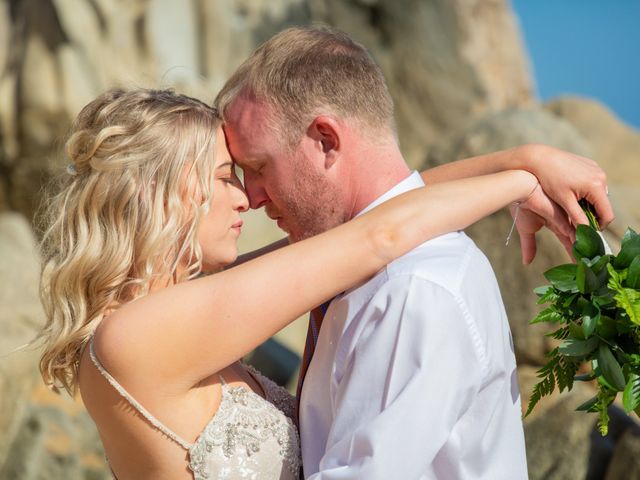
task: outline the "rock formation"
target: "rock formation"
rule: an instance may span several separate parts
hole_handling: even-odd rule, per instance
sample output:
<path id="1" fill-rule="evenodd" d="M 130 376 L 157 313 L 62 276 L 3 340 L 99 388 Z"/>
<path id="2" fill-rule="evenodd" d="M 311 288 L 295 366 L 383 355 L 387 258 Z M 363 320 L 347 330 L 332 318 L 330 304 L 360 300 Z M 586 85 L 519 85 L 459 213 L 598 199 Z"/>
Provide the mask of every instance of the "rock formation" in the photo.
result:
<path id="1" fill-rule="evenodd" d="M 517 23 L 508 0 L 232 0 L 176 2 L 172 0 L 139 0 L 119 3 L 112 0 L 11 0 L 0 2 L 0 213 L 0 252 L 0 356 L 30 340 L 43 320 L 37 297 L 38 259 L 28 221 L 39 203 L 41 186 L 67 163 L 60 151 L 72 119 L 87 101 L 110 86 L 169 87 L 211 101 L 229 74 L 255 46 L 286 26 L 321 21 L 345 30 L 370 49 L 386 75 L 396 106 L 398 130 L 403 151 L 411 166 L 431 165 L 527 142 L 543 142 L 596 158 L 608 173 L 618 218 L 610 236 L 614 243 L 626 225 L 640 225 L 638 133 L 620 123 L 597 102 L 567 98 L 551 102 L 542 109 L 532 97 L 533 83 Z M 108 478 L 97 434 L 79 402 L 45 393 L 38 385 L 37 352 L 28 350 L 4 357 L 0 365 L 0 479 Z M 512 220 L 502 212 L 468 230 L 489 256 L 498 274 L 512 326 L 524 397 L 531 387 L 530 378 L 548 346 L 541 330 L 526 325 L 537 309 L 530 289 L 544 282 L 540 272 L 566 258 L 552 236 L 543 234 L 537 260 L 532 267 L 521 267 L 517 240 L 506 249 L 503 242 Z M 595 472 L 593 461 L 601 467 L 599 474 L 588 478 L 617 478 L 618 472 L 638 472 L 638 436 L 629 428 L 607 447 L 609 454 L 600 457 L 585 449 L 592 427 L 571 411 L 573 400 L 553 398 L 526 424 L 531 478 L 553 478 L 551 471 Z M 570 425 L 567 440 L 581 445 L 579 459 L 571 465 L 559 465 L 552 449 L 564 438 L 559 432 L 556 444 L 546 442 L 550 426 L 559 418 Z M 248 233 L 240 244 L 246 250 L 281 236 L 264 217 L 252 212 Z M 305 329 L 294 326 L 285 335 L 287 341 L 301 344 Z"/>

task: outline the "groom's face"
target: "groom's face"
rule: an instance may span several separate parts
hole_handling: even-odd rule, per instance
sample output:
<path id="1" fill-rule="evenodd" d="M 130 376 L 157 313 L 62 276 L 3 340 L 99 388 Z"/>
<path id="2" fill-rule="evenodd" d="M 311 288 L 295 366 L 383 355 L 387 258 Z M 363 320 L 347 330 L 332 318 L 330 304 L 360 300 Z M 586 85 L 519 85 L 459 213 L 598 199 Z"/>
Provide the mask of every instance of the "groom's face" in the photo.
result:
<path id="1" fill-rule="evenodd" d="M 278 226 L 289 234 L 290 240 L 295 241 L 310 237 L 342 223 L 346 220 L 342 207 L 342 195 L 336 181 L 326 173 L 321 152 L 310 138 L 304 137 L 295 149 L 287 148 L 285 142 L 275 133 L 266 106 L 249 100 L 238 99 L 228 109 L 224 128 L 229 151 L 233 159 L 243 170 L 245 187 L 251 208 L 256 209 L 264 207 L 267 215 L 277 221 Z"/>

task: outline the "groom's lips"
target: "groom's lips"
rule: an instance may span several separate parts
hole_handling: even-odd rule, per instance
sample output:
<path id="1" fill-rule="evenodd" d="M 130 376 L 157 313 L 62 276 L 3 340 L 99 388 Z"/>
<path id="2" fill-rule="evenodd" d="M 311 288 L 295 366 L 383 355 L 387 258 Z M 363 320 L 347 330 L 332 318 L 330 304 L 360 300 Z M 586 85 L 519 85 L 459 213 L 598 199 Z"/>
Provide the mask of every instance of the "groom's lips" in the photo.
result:
<path id="1" fill-rule="evenodd" d="M 278 214 L 280 212 L 274 212 L 274 211 L 270 209 L 270 205 L 267 205 L 265 211 L 268 217 L 276 222 L 279 228 L 286 231 L 285 225 L 285 221 L 282 216 Z"/>
<path id="2" fill-rule="evenodd" d="M 276 221 L 278 227 L 283 230 L 286 231 L 284 218 L 280 217 L 274 217 L 276 218 L 272 218 Z"/>

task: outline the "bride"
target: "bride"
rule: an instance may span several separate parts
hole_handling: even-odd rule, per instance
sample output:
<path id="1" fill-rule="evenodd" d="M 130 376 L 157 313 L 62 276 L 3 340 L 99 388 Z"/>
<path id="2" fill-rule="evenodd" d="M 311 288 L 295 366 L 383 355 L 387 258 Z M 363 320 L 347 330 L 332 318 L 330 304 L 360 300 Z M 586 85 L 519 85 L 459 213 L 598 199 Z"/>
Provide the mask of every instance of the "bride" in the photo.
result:
<path id="1" fill-rule="evenodd" d="M 300 466 L 299 439 L 295 425 L 292 396 L 238 360 L 309 309 L 375 274 L 381 267 L 432 237 L 462 228 L 508 204 L 526 199 L 538 184 L 532 174 L 518 170 L 435 185 L 406 193 L 339 227 L 225 270 L 237 257 L 236 242 L 243 226 L 240 214 L 247 209 L 247 198 L 227 151 L 218 111 L 194 99 L 168 91 L 140 90 L 103 93 L 80 112 L 66 146 L 70 164 L 58 190 L 47 202 L 43 247 L 44 261 L 41 292 L 48 320 L 41 335 L 46 346 L 39 365 L 46 384 L 73 393 L 77 388 L 100 433 L 112 472 L 120 479 L 241 478 L 298 479 Z"/>

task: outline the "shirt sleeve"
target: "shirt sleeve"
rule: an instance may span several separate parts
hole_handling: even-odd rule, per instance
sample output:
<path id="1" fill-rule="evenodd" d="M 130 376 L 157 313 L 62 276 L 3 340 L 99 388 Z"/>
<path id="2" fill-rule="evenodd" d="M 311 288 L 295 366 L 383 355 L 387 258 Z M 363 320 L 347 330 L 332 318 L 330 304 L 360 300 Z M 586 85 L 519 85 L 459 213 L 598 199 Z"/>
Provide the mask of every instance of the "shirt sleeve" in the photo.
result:
<path id="1" fill-rule="evenodd" d="M 431 471 L 433 461 L 447 441 L 453 441 L 452 430 L 476 395 L 482 380 L 481 345 L 473 320 L 461 300 L 440 285 L 412 275 L 401 275 L 387 281 L 364 307 L 355 319 L 359 333 L 343 353 L 338 352 L 333 381 L 330 387 L 334 420 L 329 432 L 325 453 L 320 462 L 318 472 L 308 477 L 312 480 L 418 478 Z"/>

